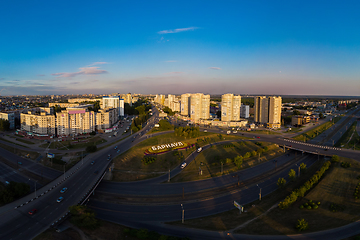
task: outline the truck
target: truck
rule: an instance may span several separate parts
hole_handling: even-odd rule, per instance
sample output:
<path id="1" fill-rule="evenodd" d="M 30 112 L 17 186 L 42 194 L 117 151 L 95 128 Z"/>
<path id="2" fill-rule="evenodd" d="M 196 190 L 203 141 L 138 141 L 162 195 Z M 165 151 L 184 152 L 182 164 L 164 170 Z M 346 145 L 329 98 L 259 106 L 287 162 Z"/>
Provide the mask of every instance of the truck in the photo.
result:
<path id="1" fill-rule="evenodd" d="M 159 127 L 159 124 L 155 124 L 154 127 Z"/>

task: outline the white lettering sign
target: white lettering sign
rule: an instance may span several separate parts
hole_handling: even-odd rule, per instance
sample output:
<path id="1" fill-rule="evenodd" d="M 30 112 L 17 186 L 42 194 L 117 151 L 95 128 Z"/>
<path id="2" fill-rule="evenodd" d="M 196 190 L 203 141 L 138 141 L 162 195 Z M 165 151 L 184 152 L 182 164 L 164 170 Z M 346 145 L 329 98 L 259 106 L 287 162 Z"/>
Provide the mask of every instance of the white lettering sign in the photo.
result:
<path id="1" fill-rule="evenodd" d="M 181 146 L 185 145 L 181 142 L 175 142 L 177 143 L 165 144 L 164 144 L 156 146 L 152 146 L 151 148 L 153 151 L 160 150 L 167 148 L 172 148 Z"/>

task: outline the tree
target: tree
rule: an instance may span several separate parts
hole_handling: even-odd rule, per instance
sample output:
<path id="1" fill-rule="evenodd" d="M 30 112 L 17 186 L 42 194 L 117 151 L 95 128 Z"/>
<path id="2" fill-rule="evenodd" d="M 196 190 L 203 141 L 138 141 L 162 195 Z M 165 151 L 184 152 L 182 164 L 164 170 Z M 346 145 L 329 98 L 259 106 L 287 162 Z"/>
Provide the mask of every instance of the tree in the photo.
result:
<path id="1" fill-rule="evenodd" d="M 302 231 L 307 229 L 308 227 L 308 222 L 304 219 L 298 219 L 297 222 L 296 229 L 297 227 L 298 231 Z"/>
<path id="2" fill-rule="evenodd" d="M 237 168 L 241 168 L 241 167 L 243 163 L 243 157 L 240 155 L 239 155 L 235 157 L 233 161 L 234 163 L 237 167 Z"/>
<path id="3" fill-rule="evenodd" d="M 296 173 L 294 169 L 291 169 L 288 174 L 290 179 L 293 180 L 296 178 Z"/>
<path id="4" fill-rule="evenodd" d="M 339 162 L 340 160 L 340 159 L 338 155 L 333 155 L 331 159 L 332 162 Z"/>
<path id="5" fill-rule="evenodd" d="M 10 128 L 10 123 L 9 121 L 4 119 L 0 119 L 0 131 L 8 131 Z"/>
<path id="6" fill-rule="evenodd" d="M 256 151 L 252 151 L 251 154 L 252 157 L 254 157 L 258 154 L 257 153 Z"/>
<path id="7" fill-rule="evenodd" d="M 244 158 L 250 158 L 251 157 L 251 153 L 250 152 L 246 152 L 244 156 Z"/>
<path id="8" fill-rule="evenodd" d="M 302 173 L 306 172 L 307 168 L 306 164 L 305 163 L 301 163 L 300 166 L 300 170 Z"/>
<path id="9" fill-rule="evenodd" d="M 219 118 L 220 120 L 221 116 L 221 111 L 220 110 L 216 112 L 217 118 Z"/>
<path id="10" fill-rule="evenodd" d="M 277 186 L 280 188 L 283 188 L 286 184 L 286 179 L 282 178 L 279 178 L 277 182 Z"/>

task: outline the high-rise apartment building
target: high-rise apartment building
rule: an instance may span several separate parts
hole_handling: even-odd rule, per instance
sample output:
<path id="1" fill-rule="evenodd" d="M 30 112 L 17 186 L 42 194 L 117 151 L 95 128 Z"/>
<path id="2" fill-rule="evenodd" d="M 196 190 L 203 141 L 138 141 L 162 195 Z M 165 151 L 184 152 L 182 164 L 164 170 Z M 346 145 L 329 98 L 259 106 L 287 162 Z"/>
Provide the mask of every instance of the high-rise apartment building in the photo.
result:
<path id="1" fill-rule="evenodd" d="M 281 97 L 277 97 L 273 96 L 269 97 L 262 96 L 258 96 L 254 98 L 254 121 L 265 125 L 270 128 L 280 128 L 281 126 L 281 107 L 282 101 Z"/>
<path id="2" fill-rule="evenodd" d="M 202 119 L 209 119 L 210 117 L 210 95 L 205 95 L 201 93 L 196 93 L 198 94 L 191 94 L 190 99 L 190 118 L 195 122 L 197 122 Z"/>
<path id="3" fill-rule="evenodd" d="M 118 112 L 118 108 L 108 108 L 104 109 L 100 109 L 96 114 L 96 127 L 98 130 L 101 129 L 106 129 L 111 127 L 117 122 L 119 114 Z"/>
<path id="4" fill-rule="evenodd" d="M 249 114 L 250 106 L 248 105 L 244 105 L 242 104 L 240 108 L 240 117 L 243 118 L 247 118 L 245 119 L 249 118 Z"/>
<path id="5" fill-rule="evenodd" d="M 121 100 L 119 96 L 104 96 L 102 100 L 102 109 L 112 108 L 116 108 L 119 115 L 122 116 L 124 116 L 124 101 L 122 98 Z M 122 112 L 122 115 L 121 114 Z"/>
<path id="6" fill-rule="evenodd" d="M 221 111 L 221 121 L 238 121 L 241 119 L 240 118 L 241 96 L 235 96 L 232 94 L 224 94 L 223 96 L 222 94 Z"/>
<path id="7" fill-rule="evenodd" d="M 70 135 L 74 135 L 90 133 L 95 131 L 96 121 L 96 117 L 94 112 L 83 108 L 68 108 L 64 110 L 57 114 L 56 118 L 57 122 L 57 131 L 58 135 L 62 135 L 65 136 Z"/>
<path id="8" fill-rule="evenodd" d="M 181 115 L 185 116 L 189 116 L 190 114 L 190 98 L 191 94 L 187 93 L 186 94 L 182 94 L 181 97 Z"/>

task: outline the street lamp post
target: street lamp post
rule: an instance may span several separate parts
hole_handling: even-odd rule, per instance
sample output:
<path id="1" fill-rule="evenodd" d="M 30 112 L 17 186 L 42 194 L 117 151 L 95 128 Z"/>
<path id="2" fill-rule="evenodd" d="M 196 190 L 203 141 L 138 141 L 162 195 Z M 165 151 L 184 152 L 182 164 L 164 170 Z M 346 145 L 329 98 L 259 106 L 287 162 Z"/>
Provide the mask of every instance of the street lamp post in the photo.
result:
<path id="1" fill-rule="evenodd" d="M 184 209 L 183 204 L 181 204 L 182 212 L 182 223 L 184 223 Z"/>
<path id="2" fill-rule="evenodd" d="M 36 190 L 36 185 L 37 181 L 34 182 L 35 188 L 35 199 L 37 197 Z"/>
<path id="3" fill-rule="evenodd" d="M 262 187 L 261 189 L 257 183 L 257 186 L 259 189 L 260 190 L 259 195 L 259 199 L 261 202 L 261 191 Z"/>

